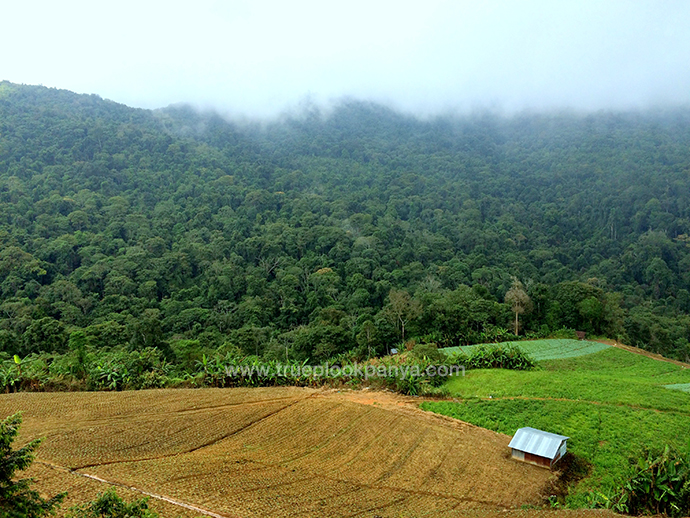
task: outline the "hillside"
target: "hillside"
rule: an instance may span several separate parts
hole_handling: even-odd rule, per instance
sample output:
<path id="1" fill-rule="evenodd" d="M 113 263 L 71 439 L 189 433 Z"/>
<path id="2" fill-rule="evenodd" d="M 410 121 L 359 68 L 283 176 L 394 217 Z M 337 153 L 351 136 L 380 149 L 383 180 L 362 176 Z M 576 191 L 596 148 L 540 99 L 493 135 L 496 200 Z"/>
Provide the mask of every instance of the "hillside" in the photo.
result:
<path id="1" fill-rule="evenodd" d="M 685 361 L 690 354 L 690 111 L 524 115 L 506 118 L 485 114 L 420 120 L 367 102 L 344 101 L 326 114 L 314 107 L 267 123 L 241 124 L 179 105 L 156 111 L 134 109 L 92 96 L 0 82 L 0 347 L 7 355 L 67 352 L 70 335 L 82 331 L 89 347 L 134 350 L 155 346 L 170 362 L 194 361 L 222 346 L 269 358 L 324 359 L 348 351 L 383 353 L 404 337 L 395 306 L 406 311 L 406 336 L 450 346 L 509 338 L 513 316 L 504 297 L 514 278 L 521 279 L 532 305 L 521 317 L 521 332 L 545 337 L 565 327 L 613 338 Z"/>
<path id="2" fill-rule="evenodd" d="M 167 517 L 183 514 L 199 516 L 201 510 L 229 518 L 244 516 L 419 516 L 466 516 L 467 511 L 495 511 L 540 503 L 554 476 L 549 470 L 511 460 L 507 453 L 509 437 L 417 410 L 408 400 L 371 392 L 366 399 L 336 392 L 281 387 L 268 389 L 226 389 L 142 391 L 119 393 L 4 394 L 0 399 L 0 413 L 5 414 L 17 408 L 25 408 L 22 441 L 41 436 L 46 437 L 31 473 L 37 478 L 37 488 L 47 493 L 68 489 L 69 499 L 62 508 L 93 498 L 112 485 L 155 495 L 152 501 Z"/>

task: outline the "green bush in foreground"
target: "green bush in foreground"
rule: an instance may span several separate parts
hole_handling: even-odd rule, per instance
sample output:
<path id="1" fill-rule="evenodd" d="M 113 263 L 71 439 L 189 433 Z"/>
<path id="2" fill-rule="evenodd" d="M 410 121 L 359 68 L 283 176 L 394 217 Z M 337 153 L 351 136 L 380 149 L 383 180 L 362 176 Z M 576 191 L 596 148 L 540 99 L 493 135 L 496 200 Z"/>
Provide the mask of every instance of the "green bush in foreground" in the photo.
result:
<path id="1" fill-rule="evenodd" d="M 16 472 L 26 470 L 34 460 L 34 453 L 41 441 L 36 439 L 18 450 L 12 450 L 12 444 L 16 439 L 22 421 L 21 414 L 17 413 L 0 421 L 0 518 L 39 518 L 52 514 L 64 497 L 63 493 L 49 499 L 42 498 L 38 492 L 31 489 L 32 479 L 27 478 L 15 480 Z"/>
<path id="2" fill-rule="evenodd" d="M 96 500 L 80 506 L 76 506 L 71 509 L 68 518 L 158 518 L 160 515 L 148 509 L 148 499 L 144 498 L 130 503 L 125 502 L 122 498 L 118 496 L 115 490 L 112 489 L 104 493 L 99 494 Z"/>
<path id="3" fill-rule="evenodd" d="M 647 452 L 647 456 L 640 459 L 633 469 L 633 473 L 629 480 L 624 484 L 615 502 L 615 509 L 634 514 L 662 514 L 674 517 L 686 516 L 690 515 L 690 451 L 683 454 L 667 446 L 662 453 Z"/>

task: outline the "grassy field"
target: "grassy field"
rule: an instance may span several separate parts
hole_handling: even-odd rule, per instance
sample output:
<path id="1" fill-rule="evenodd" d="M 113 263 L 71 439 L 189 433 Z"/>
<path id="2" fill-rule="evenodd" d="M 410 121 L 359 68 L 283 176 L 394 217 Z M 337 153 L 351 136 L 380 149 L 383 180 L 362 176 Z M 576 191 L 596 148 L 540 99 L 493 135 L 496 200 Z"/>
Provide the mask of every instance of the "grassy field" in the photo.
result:
<path id="1" fill-rule="evenodd" d="M 592 499 L 610 495 L 624 477 L 628 469 L 628 459 L 639 454 L 643 447 L 659 448 L 667 444 L 680 448 L 688 447 L 690 424 L 690 394 L 673 388 L 690 386 L 690 369 L 611 347 L 595 353 L 539 362 L 538 369 L 531 371 L 483 370 L 468 371 L 466 377 L 455 377 L 446 385 L 458 402 L 429 402 L 421 405 L 425 409 L 451 416 L 492 430 L 511 435 L 520 427 L 529 426 L 569 436 L 569 450 L 591 463 L 591 473 L 574 488 L 568 500 L 570 504 L 580 506 L 590 504 Z"/>
<path id="2" fill-rule="evenodd" d="M 64 489 L 71 491 L 65 507 L 93 498 L 112 483 L 127 492 L 141 491 L 227 517 L 250 516 L 379 516 L 383 517 L 462 516 L 471 509 L 488 511 L 539 503 L 553 476 L 548 470 L 510 460 L 508 447 L 509 437 L 419 410 L 413 399 L 365 390 L 359 399 L 336 391 L 278 387 L 247 389 L 188 389 L 93 393 L 21 393 L 0 395 L 0 415 L 24 410 L 20 443 L 38 437 L 46 437 L 30 475 L 37 477 L 37 489 L 52 494 Z M 197 516 L 201 514 L 175 504 L 156 500 L 168 516 Z"/>
<path id="3" fill-rule="evenodd" d="M 581 356 L 595 353 L 608 348 L 612 346 L 603 343 L 587 341 L 582 341 L 570 339 L 544 339 L 538 340 L 512 342 L 506 342 L 502 345 L 513 345 L 519 347 L 535 360 L 540 361 L 554 359 L 562 359 Z M 475 345 L 451 347 L 441 349 L 447 354 L 451 354 L 461 352 L 468 353 L 474 348 L 489 344 L 475 344 Z"/>

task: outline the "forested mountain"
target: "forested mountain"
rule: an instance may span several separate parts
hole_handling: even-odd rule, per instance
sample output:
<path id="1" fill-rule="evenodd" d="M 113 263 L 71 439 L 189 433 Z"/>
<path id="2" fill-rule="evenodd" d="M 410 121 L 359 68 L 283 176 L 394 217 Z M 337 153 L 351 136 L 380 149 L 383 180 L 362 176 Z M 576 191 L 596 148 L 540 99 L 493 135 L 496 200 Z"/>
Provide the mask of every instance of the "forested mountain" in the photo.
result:
<path id="1" fill-rule="evenodd" d="M 680 359 L 690 357 L 690 109 L 622 113 L 447 116 L 423 121 L 368 102 L 344 101 L 325 114 L 313 107 L 269 123 L 239 124 L 180 105 L 154 111 L 134 109 L 93 96 L 5 82 L 0 84 L 0 349 L 9 354 L 66 350 L 70 333 L 82 330 L 94 347 L 159 347 L 172 357 L 187 347 L 236 346 L 248 354 L 320 359 L 355 348 L 383 352 L 408 337 L 449 345 L 498 339 L 512 331 L 513 307 L 503 299 L 517 278 L 530 298 L 520 316 L 521 332 L 545 335 L 566 328 L 603 334 Z"/>

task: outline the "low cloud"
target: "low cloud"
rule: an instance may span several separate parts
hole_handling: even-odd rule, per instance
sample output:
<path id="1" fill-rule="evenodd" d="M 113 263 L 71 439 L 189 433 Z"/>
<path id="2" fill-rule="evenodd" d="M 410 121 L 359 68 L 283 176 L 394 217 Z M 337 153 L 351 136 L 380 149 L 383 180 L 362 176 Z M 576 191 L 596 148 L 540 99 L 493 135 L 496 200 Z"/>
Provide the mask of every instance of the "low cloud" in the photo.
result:
<path id="1" fill-rule="evenodd" d="M 488 108 L 506 112 L 563 108 L 587 110 L 636 108 L 650 105 L 690 104 L 690 30 L 690 3 L 683 1 L 458 2 L 452 1 L 405 2 L 350 2 L 336 6 L 316 1 L 276 2 L 265 1 L 227 2 L 204 0 L 197 2 L 120 2 L 114 8 L 83 2 L 15 3 L 4 16 L 17 22 L 5 27 L 0 42 L 7 51 L 0 58 L 1 79 L 96 94 L 133 106 L 155 108 L 182 101 L 243 116 L 270 116 L 297 104 L 306 97 L 322 104 L 346 96 L 383 102 L 403 110 L 421 114 Z"/>

